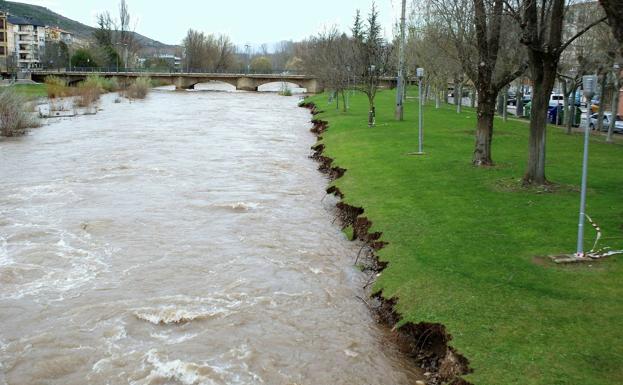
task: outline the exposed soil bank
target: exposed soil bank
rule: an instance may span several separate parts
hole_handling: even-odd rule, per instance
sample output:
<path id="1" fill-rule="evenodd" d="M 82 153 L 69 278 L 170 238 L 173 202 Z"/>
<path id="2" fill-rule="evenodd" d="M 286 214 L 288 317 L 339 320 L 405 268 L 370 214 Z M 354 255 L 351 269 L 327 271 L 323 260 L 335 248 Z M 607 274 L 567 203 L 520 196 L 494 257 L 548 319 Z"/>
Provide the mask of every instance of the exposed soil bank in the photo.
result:
<path id="1" fill-rule="evenodd" d="M 380 322 L 391 328 L 395 337 L 395 341 L 401 349 L 415 360 L 416 364 L 427 372 L 427 384 L 432 385 L 447 383 L 454 385 L 471 385 L 466 381 L 459 377 L 471 372 L 468 360 L 449 345 L 452 338 L 443 324 L 421 322 L 417 324 L 407 322 L 398 327 L 402 317 L 395 309 L 397 298 L 386 298 L 382 292 L 372 293 L 373 303 L 368 304 Z M 362 250 L 367 249 L 368 257 L 365 261 L 365 269 L 374 273 L 373 278 L 386 268 L 388 263 L 379 260 L 375 252 L 383 248 L 388 243 L 381 240 L 382 232 L 369 232 L 372 223 L 364 214 L 364 208 L 351 206 L 342 201 L 336 204 L 338 211 L 338 216 L 344 228 L 351 227 L 353 236 L 352 240 L 361 240 L 364 244 Z M 319 170 L 328 175 L 332 181 L 343 176 L 347 170 L 332 164 L 334 159 L 324 156 L 325 145 L 321 143 L 322 135 L 328 128 L 329 122 L 314 118 L 311 131 L 318 137 L 319 142 L 312 147 L 313 153 L 312 158 L 320 163 Z M 343 199 L 345 194 L 334 186 L 327 188 L 327 193 Z M 320 113 L 314 103 L 301 103 L 301 107 L 308 108 L 314 116 Z M 359 255 L 356 260 L 361 260 Z"/>

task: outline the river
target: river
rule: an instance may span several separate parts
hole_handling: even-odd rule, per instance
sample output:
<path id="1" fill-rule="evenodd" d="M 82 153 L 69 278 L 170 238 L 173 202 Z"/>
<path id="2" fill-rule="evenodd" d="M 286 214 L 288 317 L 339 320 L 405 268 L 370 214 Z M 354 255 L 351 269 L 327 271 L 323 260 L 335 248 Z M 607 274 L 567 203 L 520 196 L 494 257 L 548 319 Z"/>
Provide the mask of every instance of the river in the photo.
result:
<path id="1" fill-rule="evenodd" d="M 308 111 L 297 107 L 298 98 L 259 93 L 155 91 L 145 101 L 114 103 L 112 95 L 105 96 L 100 113 L 52 122 L 22 138 L 0 140 L 0 384 L 346 384 L 410 384 L 417 376 L 410 362 L 388 342 L 387 331 L 377 325 L 360 297 L 366 277 L 352 265 L 359 246 L 346 240 L 337 225 L 331 225 L 334 200 L 322 200 L 327 182 L 307 155 L 313 142 Z"/>

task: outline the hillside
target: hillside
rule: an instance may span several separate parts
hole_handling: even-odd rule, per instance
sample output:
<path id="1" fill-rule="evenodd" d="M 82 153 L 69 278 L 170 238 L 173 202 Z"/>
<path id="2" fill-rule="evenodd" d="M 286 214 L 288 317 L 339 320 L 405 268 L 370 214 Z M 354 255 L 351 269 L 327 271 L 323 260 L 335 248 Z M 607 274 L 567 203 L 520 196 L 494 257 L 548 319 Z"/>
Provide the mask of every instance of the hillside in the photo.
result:
<path id="1" fill-rule="evenodd" d="M 80 38 L 86 40 L 90 39 L 95 28 L 81 23 L 63 16 L 52 11 L 45 7 L 2 0 L 0 0 L 0 10 L 6 11 L 15 16 L 32 18 L 45 24 L 51 26 L 56 26 L 67 31 Z M 175 46 L 168 45 L 136 33 L 136 37 L 142 46 L 158 49 L 171 50 L 175 49 Z"/>

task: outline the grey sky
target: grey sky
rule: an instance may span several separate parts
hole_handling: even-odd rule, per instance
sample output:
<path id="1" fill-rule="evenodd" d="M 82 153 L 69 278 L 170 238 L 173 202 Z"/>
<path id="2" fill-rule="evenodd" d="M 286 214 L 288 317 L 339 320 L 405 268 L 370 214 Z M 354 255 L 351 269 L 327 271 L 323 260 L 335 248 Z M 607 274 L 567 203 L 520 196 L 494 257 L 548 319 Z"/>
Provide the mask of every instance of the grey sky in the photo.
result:
<path id="1" fill-rule="evenodd" d="M 357 8 L 361 9 L 364 14 L 368 13 L 373 0 L 315 0 L 311 2 L 304 2 L 292 0 L 181 0 L 164 2 L 151 0 L 127 0 L 131 13 L 137 22 L 136 31 L 159 41 L 170 44 L 180 43 L 189 27 L 209 33 L 223 33 L 229 35 L 234 42 L 240 45 L 249 43 L 255 46 L 264 43 L 272 44 L 282 40 L 299 40 L 316 33 L 329 26 L 336 25 L 343 30 L 347 30 L 351 24 Z M 27 0 L 22 2 L 44 6 L 67 17 L 89 25 L 95 25 L 95 14 L 107 10 L 116 15 L 119 0 Z M 400 0 L 376 0 L 387 38 L 391 36 L 393 23 L 399 12 Z"/>

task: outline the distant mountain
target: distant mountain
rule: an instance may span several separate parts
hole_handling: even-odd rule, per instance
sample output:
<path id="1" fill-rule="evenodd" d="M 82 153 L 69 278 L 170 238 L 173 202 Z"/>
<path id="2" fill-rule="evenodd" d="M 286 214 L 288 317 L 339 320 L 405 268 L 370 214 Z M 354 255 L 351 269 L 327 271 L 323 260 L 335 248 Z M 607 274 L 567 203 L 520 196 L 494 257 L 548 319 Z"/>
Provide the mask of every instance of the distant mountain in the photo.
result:
<path id="1" fill-rule="evenodd" d="M 15 16 L 30 18 L 34 19 L 48 26 L 55 26 L 65 30 L 71 33 L 77 37 L 84 40 L 91 40 L 93 31 L 96 29 L 89 26 L 63 16 L 52 11 L 45 7 L 2 0 L 0 0 L 0 11 L 5 11 Z M 168 45 L 139 34 L 135 32 L 135 37 L 143 47 L 151 49 L 167 51 L 174 51 L 176 46 L 172 45 Z"/>

